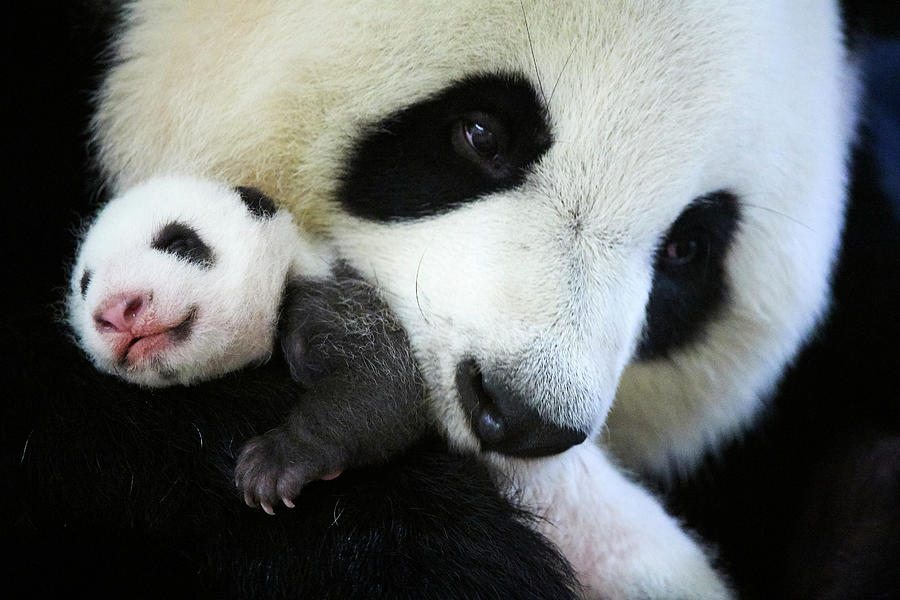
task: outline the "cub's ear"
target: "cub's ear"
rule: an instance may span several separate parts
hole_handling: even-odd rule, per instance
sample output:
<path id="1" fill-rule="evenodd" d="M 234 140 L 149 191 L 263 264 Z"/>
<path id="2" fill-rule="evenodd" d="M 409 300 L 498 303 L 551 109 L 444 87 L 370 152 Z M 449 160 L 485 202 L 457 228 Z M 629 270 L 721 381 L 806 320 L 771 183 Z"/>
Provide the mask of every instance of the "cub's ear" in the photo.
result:
<path id="1" fill-rule="evenodd" d="M 287 282 L 278 325 L 278 337 L 284 357 L 289 367 L 293 379 L 305 387 L 312 386 L 320 377 L 335 369 L 333 357 L 325 349 L 329 346 L 321 342 L 329 338 L 329 328 L 334 326 L 332 314 L 327 314 L 327 299 L 322 297 L 323 282 L 318 280 L 295 278 Z"/>
<path id="2" fill-rule="evenodd" d="M 273 200 L 254 187 L 239 186 L 234 188 L 252 215 L 257 218 L 262 219 L 268 219 L 275 215 L 277 208 Z"/>

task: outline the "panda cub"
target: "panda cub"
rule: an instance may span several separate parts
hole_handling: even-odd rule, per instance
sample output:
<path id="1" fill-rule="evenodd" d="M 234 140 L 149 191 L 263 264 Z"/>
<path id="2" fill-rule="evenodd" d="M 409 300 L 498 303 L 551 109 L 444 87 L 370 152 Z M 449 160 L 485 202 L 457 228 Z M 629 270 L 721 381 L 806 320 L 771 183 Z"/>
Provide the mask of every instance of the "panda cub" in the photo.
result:
<path id="1" fill-rule="evenodd" d="M 405 333 L 373 289 L 326 250 L 301 237 L 291 217 L 255 188 L 230 188 L 208 180 L 172 176 L 149 179 L 106 204 L 84 236 L 72 274 L 66 315 L 77 342 L 100 370 L 144 386 L 188 385 L 269 360 L 277 341 L 297 385 L 298 400 L 284 424 L 245 443 L 236 465 L 235 482 L 247 503 L 272 514 L 278 501 L 289 507 L 303 485 L 314 479 L 334 477 L 347 467 L 383 461 L 422 435 L 425 421 L 418 399 L 421 383 Z"/>

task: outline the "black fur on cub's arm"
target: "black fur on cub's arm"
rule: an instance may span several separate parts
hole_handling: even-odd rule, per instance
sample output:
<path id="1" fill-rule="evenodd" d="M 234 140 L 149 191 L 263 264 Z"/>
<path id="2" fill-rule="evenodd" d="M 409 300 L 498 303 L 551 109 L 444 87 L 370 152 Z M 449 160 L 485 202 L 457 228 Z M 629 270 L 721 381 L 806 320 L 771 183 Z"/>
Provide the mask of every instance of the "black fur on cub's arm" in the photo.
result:
<path id="1" fill-rule="evenodd" d="M 339 266 L 331 280 L 293 279 L 287 283 L 279 323 L 278 339 L 293 378 L 308 389 L 293 407 L 286 422 L 246 443 L 238 458 L 235 480 L 249 506 L 261 505 L 268 514 L 278 502 L 289 506 L 307 482 L 343 471 L 349 467 L 384 462 L 422 437 L 425 430 L 423 383 L 411 354 L 406 334 L 374 289 L 348 267 Z"/>

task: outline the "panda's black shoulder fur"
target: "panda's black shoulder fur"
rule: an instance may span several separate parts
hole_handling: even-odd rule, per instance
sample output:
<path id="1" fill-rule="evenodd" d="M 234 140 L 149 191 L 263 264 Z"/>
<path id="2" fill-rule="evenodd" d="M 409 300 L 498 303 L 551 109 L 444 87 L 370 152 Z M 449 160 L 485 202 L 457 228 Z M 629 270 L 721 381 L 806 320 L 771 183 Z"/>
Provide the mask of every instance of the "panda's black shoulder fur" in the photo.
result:
<path id="1" fill-rule="evenodd" d="M 424 440 L 387 465 L 346 472 L 334 481 L 312 483 L 295 499 L 296 509 L 280 509 L 274 517 L 246 506 L 232 482 L 235 459 L 244 441 L 280 423 L 298 398 L 298 388 L 280 359 L 190 388 L 142 389 L 99 373 L 68 344 L 53 340 L 52 327 L 39 331 L 46 347 L 18 380 L 17 392 L 6 398 L 18 423 L 6 431 L 16 450 L 12 479 L 3 477 L 13 495 L 4 514 L 13 518 L 5 541 L 16 546 L 14 563 L 35 590 L 43 590 L 49 597 L 81 591 L 103 596 L 170 595 L 191 589 L 202 596 L 269 598 L 571 598 L 571 573 L 555 549 L 528 526 L 530 517 L 503 498 L 479 462 L 451 454 L 436 440 Z"/>

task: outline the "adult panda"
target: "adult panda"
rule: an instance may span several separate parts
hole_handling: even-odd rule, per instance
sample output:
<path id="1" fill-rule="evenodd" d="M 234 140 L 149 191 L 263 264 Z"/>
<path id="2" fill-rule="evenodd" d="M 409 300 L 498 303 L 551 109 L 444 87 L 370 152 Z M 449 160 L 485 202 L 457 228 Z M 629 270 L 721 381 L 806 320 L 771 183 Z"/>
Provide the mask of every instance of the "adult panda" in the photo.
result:
<path id="1" fill-rule="evenodd" d="M 266 146 L 267 150 L 259 154 L 240 151 L 240 146 L 237 146 L 238 150 L 225 159 L 221 163 L 217 163 L 208 156 L 203 156 L 203 152 L 196 153 L 191 158 L 190 164 L 200 163 L 211 172 L 217 173 L 221 171 L 237 172 L 244 168 L 243 162 L 246 161 L 258 160 L 262 163 L 273 165 L 280 159 L 288 160 L 295 168 L 291 168 L 286 171 L 278 173 L 279 179 L 276 188 L 281 189 L 285 182 L 280 177 L 291 177 L 295 174 L 302 175 L 301 180 L 306 181 L 309 185 L 311 189 L 318 193 L 322 191 L 314 186 L 318 183 L 332 184 L 335 188 L 340 187 L 334 177 L 334 172 L 326 170 L 322 171 L 317 170 L 314 166 L 304 161 L 292 162 L 297 155 L 296 152 L 303 151 L 305 147 L 305 143 L 297 143 L 293 136 L 286 138 L 275 137 L 280 142 L 278 143 Z M 258 71 L 252 72 L 248 72 L 247 75 L 253 85 L 245 89 L 249 92 L 251 88 L 256 89 L 258 94 L 260 94 L 261 105 L 268 109 L 275 105 L 290 106 L 294 105 L 299 110 L 306 111 L 311 116 L 310 127 L 314 128 L 323 126 L 324 121 L 317 119 L 316 106 L 312 105 L 304 106 L 305 105 L 295 103 L 295 98 L 291 94 L 283 95 L 277 93 L 279 86 L 285 83 L 280 81 L 278 73 L 267 69 L 264 73 Z M 515 31 L 520 34 L 528 34 L 529 30 L 534 41 L 535 55 L 536 60 L 539 65 L 548 59 L 546 37 L 544 37 L 545 43 L 543 47 L 541 45 L 542 36 L 548 35 L 546 29 L 539 31 L 538 23 L 540 19 L 534 15 L 541 10 L 533 6 L 529 3 L 525 3 L 525 11 L 522 11 L 521 17 L 517 16 L 513 16 L 510 21 L 519 23 Z M 204 124 L 203 117 L 210 117 L 212 114 L 206 114 L 202 104 L 194 105 L 190 103 L 183 105 L 186 107 L 190 106 L 192 110 L 185 111 L 185 113 L 190 115 L 188 119 L 199 119 L 195 128 L 188 128 L 185 133 L 185 138 L 189 137 L 188 130 L 196 134 L 199 130 L 204 134 L 197 139 L 198 144 L 203 140 L 209 141 L 209 137 L 218 135 L 228 137 L 229 133 L 228 127 L 224 125 L 225 121 L 220 122 L 218 125 Z M 202 23 L 196 23 L 189 28 L 176 30 L 184 32 L 185 38 L 191 38 L 185 41 L 190 42 L 197 42 L 199 47 L 213 43 L 229 44 L 236 40 L 232 37 L 221 37 L 221 31 L 213 27 L 205 28 Z M 392 90 L 399 94 L 409 91 L 408 86 L 411 84 L 418 86 L 419 68 L 421 65 L 417 62 L 414 66 L 410 66 L 408 70 L 400 69 L 399 72 L 395 71 L 393 77 L 384 82 L 387 85 L 391 86 Z M 331 228 L 335 227 L 335 223 L 328 223 L 334 216 L 336 224 L 344 220 L 344 210 L 341 206 L 328 202 L 327 206 L 335 211 L 324 213 L 318 213 L 318 209 L 303 213 L 310 219 L 306 222 L 311 226 L 317 227 L 323 224 L 314 222 L 323 215 L 327 215 L 325 226 L 326 225 Z M 674 106 L 684 108 L 684 106 L 677 101 L 683 101 L 685 96 L 670 96 L 669 93 L 682 92 L 688 97 L 690 90 L 686 89 L 689 86 L 685 85 L 685 89 L 667 89 L 661 84 L 655 88 L 656 92 L 663 95 L 658 96 L 659 100 L 662 105 L 667 105 L 671 102 Z M 340 152 L 329 144 L 327 139 L 323 139 L 319 144 L 318 149 L 314 152 L 310 151 L 306 156 L 314 155 L 317 159 L 328 159 L 330 154 L 334 164 L 339 164 L 343 157 Z M 153 160 L 166 161 L 170 159 L 176 161 L 172 164 L 178 164 L 177 158 L 164 156 L 163 148 L 152 149 L 152 147 L 148 147 L 149 149 L 142 160 Z M 378 123 L 378 119 L 381 115 L 371 118 L 367 111 L 363 111 L 363 115 L 354 115 L 353 123 L 347 124 L 352 133 L 355 133 L 355 123 L 364 124 Z M 124 42 L 120 47 L 125 54 L 133 58 L 146 52 L 149 46 L 144 47 L 139 44 L 130 46 Z M 710 63 L 707 59 L 715 58 L 714 55 L 721 49 L 718 47 L 711 48 L 709 55 L 703 54 L 701 63 L 704 69 L 710 68 L 712 72 L 717 72 L 715 59 Z M 779 62 L 778 57 L 782 55 L 789 54 L 788 48 L 782 47 L 769 48 L 763 47 L 753 48 L 761 54 L 768 50 L 771 50 L 771 59 Z M 742 223 L 748 218 L 747 216 L 752 210 L 749 203 L 745 198 L 745 202 L 740 205 L 742 209 L 740 213 L 742 226 L 736 231 L 740 232 L 745 225 Z M 479 20 L 485 15 L 480 15 L 469 20 L 462 20 L 457 23 L 458 29 L 453 29 L 453 31 L 471 31 L 465 27 Z M 224 96 L 228 96 L 227 82 L 229 80 L 226 78 L 220 83 L 210 82 L 210 89 L 217 89 Z M 372 92 L 359 100 L 363 103 L 368 102 L 379 103 L 383 101 L 382 95 L 376 92 Z M 522 62 L 523 67 L 522 72 L 518 74 L 523 78 L 534 80 L 536 76 L 528 74 L 530 68 L 527 54 Z M 174 94 L 180 90 L 184 92 L 184 98 L 192 98 L 195 90 L 189 86 L 177 89 L 173 86 L 167 89 Z M 675 45 L 680 47 L 680 43 L 693 40 L 698 42 L 697 37 L 703 38 L 706 34 L 701 31 L 695 33 L 692 29 L 691 33 L 697 36 L 692 38 L 690 35 L 687 40 L 682 35 L 677 36 L 679 43 Z M 495 48 L 491 47 L 485 50 L 485 55 L 488 55 L 485 64 L 492 66 L 501 54 L 495 55 L 490 52 Z M 711 27 L 727 24 L 732 22 L 727 18 L 724 19 L 723 23 L 718 23 L 710 12 L 710 18 L 703 23 Z M 442 66 L 449 70 L 466 65 L 464 64 L 460 65 L 455 59 L 442 62 Z M 748 146 L 746 141 L 742 140 L 734 140 L 736 144 L 739 144 L 747 153 L 752 155 L 756 150 L 752 146 Z M 389 53 L 394 51 L 393 57 L 402 56 L 402 51 L 391 50 L 393 40 L 388 40 L 384 42 L 383 46 Z M 605 160 L 612 163 L 616 163 L 617 158 L 609 157 L 605 159 L 601 152 L 606 146 L 600 147 L 598 146 L 596 159 L 601 160 Z M 239 28 L 252 25 L 252 21 L 238 18 L 231 24 Z M 393 230 L 389 228 L 397 225 L 392 223 L 382 229 L 388 232 L 401 230 L 417 223 L 414 222 L 409 222 Z M 309 74 L 300 69 L 297 73 L 292 73 L 294 83 L 303 83 L 303 76 Z M 585 142 L 584 138 L 588 138 L 593 131 L 587 122 L 584 135 L 570 142 Z M 725 115 L 716 112 L 707 112 L 706 118 L 712 122 L 729 115 Z M 784 136 L 791 137 L 787 134 L 795 129 L 790 128 L 776 132 L 770 130 L 770 134 L 776 137 Z M 320 23 L 322 31 L 333 31 L 334 24 L 334 20 L 328 20 L 325 24 Z M 151 113 L 156 117 L 166 114 L 165 104 L 161 104 L 153 108 L 159 112 Z M 332 106 L 330 97 L 326 97 L 321 108 L 323 112 L 330 111 Z M 584 108 L 570 97 L 567 101 L 572 110 L 576 111 Z M 839 48 L 837 48 L 837 31 L 829 27 L 833 39 L 830 43 L 833 43 L 835 52 L 839 52 Z M 741 19 L 752 16 L 750 13 L 759 10 L 765 10 L 762 8 L 756 9 L 751 6 L 744 9 L 749 13 L 741 15 Z M 276 168 L 270 169 L 254 170 L 254 175 L 256 172 L 274 176 Z M 272 28 L 276 26 L 278 20 L 272 17 L 262 29 Z M 531 54 L 527 41 L 523 41 L 519 50 L 523 53 Z M 231 117 L 232 120 L 228 121 L 229 126 L 235 122 L 236 114 L 225 111 L 222 117 Z M 767 114 L 760 117 L 763 123 L 770 117 L 769 110 L 777 107 L 766 104 Z M 553 104 L 552 98 L 556 98 L 556 102 L 559 102 L 559 89 L 554 94 L 548 89 L 547 94 Z M 665 28 L 655 30 L 651 27 L 647 32 L 647 36 L 663 33 Z M 476 290 L 476 286 L 484 283 L 482 280 L 468 282 L 466 286 Z M 142 83 L 146 84 L 150 83 L 143 77 L 147 74 L 143 74 L 134 81 L 136 86 Z M 321 81 L 321 72 L 311 73 L 310 81 Z M 556 81 L 554 77 L 545 75 L 544 82 L 547 88 L 551 89 L 550 80 Z M 566 138 L 560 138 L 557 133 L 554 143 L 558 146 L 567 142 Z M 431 219 L 431 223 L 436 223 L 448 216 L 453 216 L 448 210 L 448 214 Z M 382 17 L 378 15 L 383 7 L 379 7 L 375 14 L 370 15 L 365 18 L 382 19 Z M 382 24 L 391 24 L 390 15 L 385 13 L 383 16 Z M 566 49 L 570 50 L 575 46 L 577 51 L 577 46 L 584 44 L 583 40 L 579 40 L 576 46 L 575 41 L 569 40 L 573 44 Z M 427 38 L 436 32 L 429 30 L 421 32 L 422 37 Z M 486 39 L 476 34 L 472 34 L 472 38 L 476 40 L 479 44 Z M 353 138 L 349 138 L 343 142 L 348 148 L 354 145 Z M 726 95 L 733 93 L 727 86 L 718 91 Z M 260 134 L 264 136 L 270 135 L 273 131 L 266 132 L 267 127 L 262 127 Z M 750 98 L 767 95 L 761 89 L 757 95 L 751 93 Z M 386 28 L 380 32 L 389 38 L 393 36 L 388 33 L 390 29 Z M 353 35 L 348 35 L 349 44 L 356 43 L 360 40 L 353 40 Z M 364 222 L 355 224 L 361 227 L 367 226 L 371 227 L 371 223 Z M 153 124 L 148 122 L 140 121 L 142 126 L 149 126 L 152 130 Z M 222 106 L 219 104 L 209 106 L 210 113 L 214 113 L 214 108 Z M 483 24 L 487 27 L 489 27 L 497 23 L 489 20 Z M 606 99 L 606 106 L 612 108 L 616 108 L 615 104 L 610 104 L 610 99 Z M 295 124 L 287 123 L 284 130 L 291 130 Z M 704 110 L 719 106 L 718 103 L 714 103 L 710 106 L 704 106 Z M 403 103 L 399 103 L 386 113 L 390 114 Z M 622 47 L 621 50 L 625 53 L 632 52 L 628 47 Z M 615 84 L 610 86 L 611 89 L 616 87 L 620 84 L 619 80 L 615 79 Z M 752 108 L 752 104 L 748 100 L 748 104 L 739 104 L 748 108 Z M 803 106 L 792 105 L 791 109 L 808 108 Z M 495 11 L 500 9 L 493 8 L 487 10 L 496 16 Z M 511 44 L 515 44 L 514 40 L 507 39 L 504 43 Z M 238 107 L 247 102 L 236 102 L 233 106 Z M 765 206 L 759 206 L 761 212 L 768 212 Z M 427 69 L 422 74 L 423 78 L 428 79 Z M 264 37 L 257 39 L 255 43 L 263 43 Z M 236 99 L 240 97 L 240 94 L 236 97 L 227 98 L 229 102 Z M 780 218 L 773 213 L 771 213 L 773 221 Z M 798 75 L 802 70 L 804 75 L 811 75 L 803 70 L 798 68 Z M 611 147 L 613 147 L 608 143 L 615 140 L 601 140 Z M 265 74 L 272 79 L 260 80 Z M 620 401 L 617 405 L 616 411 L 620 411 L 618 407 L 624 405 Z M 734 48 L 728 44 L 725 44 L 723 49 Z M 611 114 L 619 115 L 620 110 L 614 110 Z M 211 147 L 209 151 L 215 153 L 219 150 Z M 475 210 L 473 207 L 467 206 L 463 210 Z M 228 63 L 221 63 L 219 67 L 227 67 Z M 698 142 L 697 148 L 702 150 L 702 143 Z M 330 193 L 327 187 L 323 189 L 326 195 Z M 356 22 L 359 18 L 359 16 L 355 16 L 351 21 Z M 651 70 L 644 73 L 652 72 L 654 76 L 663 74 L 658 74 Z M 487 198 L 482 198 L 479 203 L 487 202 Z M 407 77 L 409 73 L 415 74 L 417 77 Z M 611 90 L 601 90 L 604 94 L 608 94 Z M 737 10 L 735 9 L 724 9 L 720 7 L 715 10 Z M 804 29 L 808 23 L 804 18 L 803 23 Z M 322 56 L 314 53 L 317 58 L 329 58 Z M 199 78 L 197 83 L 202 86 L 202 78 Z M 407 302 L 408 298 L 401 297 L 402 302 Z M 829 74 L 825 73 L 822 78 L 827 79 Z M 542 285 L 537 290 L 547 290 Z M 361 41 L 365 44 L 366 37 L 364 35 Z M 348 73 L 336 73 L 343 77 Z M 374 80 L 379 74 L 371 74 Z M 389 104 L 391 100 L 389 96 L 385 102 Z M 328 68 L 333 65 L 326 60 Z M 512 15 L 512 8 L 507 14 L 507 16 Z M 208 33 L 211 37 L 204 37 L 204 33 Z M 652 67 L 655 63 L 651 62 L 647 67 Z M 612 45 L 608 47 L 610 51 L 614 50 Z M 427 80 L 421 84 L 427 87 Z M 335 120 L 339 120 L 340 114 L 337 114 Z M 647 144 L 636 146 L 646 148 Z M 665 473 L 666 469 L 663 468 L 658 470 Z M 524 22 L 527 17 L 528 23 L 527 27 Z M 121 107 L 128 102 L 121 102 L 120 107 Z M 699 336 L 701 341 L 706 338 L 703 336 Z M 565 71 L 568 72 L 571 67 L 566 67 Z M 435 237 L 440 240 L 436 230 Z M 166 43 L 172 43 L 173 40 L 169 39 Z M 175 49 L 179 47 L 179 44 L 174 44 Z M 197 58 L 203 57 L 202 51 Z M 707 41 L 712 42 L 713 38 L 708 38 Z M 387 62 L 388 58 L 386 56 L 383 62 Z M 618 176 L 621 178 L 623 174 L 619 172 Z M 286 43 L 288 38 L 284 38 L 283 42 Z M 423 257 L 423 268 L 426 266 Z M 756 22 L 761 28 L 763 24 Z M 267 114 L 265 110 L 259 114 Z M 148 9 L 151 13 L 154 7 Z M 438 92 L 437 86 L 433 92 Z M 197 147 L 194 147 L 192 152 L 196 151 Z M 125 179 L 120 184 L 125 185 Z M 241 11 L 249 10 L 245 7 Z M 616 31 L 617 26 L 611 28 Z M 651 83 L 652 79 L 644 83 Z M 818 152 L 819 148 L 812 148 Z M 782 240 L 775 240 L 780 244 Z M 497 40 L 488 36 L 491 39 L 497 42 Z M 174 114 L 169 114 L 168 117 L 174 116 Z M 316 50 L 321 53 L 321 48 Z M 623 96 L 628 92 L 623 91 Z M 572 23 L 573 27 L 578 23 Z M 785 30 L 790 29 L 786 25 Z M 671 119 L 676 122 L 679 119 Z M 827 142 L 824 146 L 830 146 Z M 817 155 L 817 152 L 813 152 L 813 155 Z M 763 215 L 757 215 L 760 219 Z M 753 54 L 754 58 L 759 55 Z M 798 126 L 797 130 L 803 129 Z M 268 85 L 274 83 L 279 85 Z M 776 109 L 775 113 L 777 116 L 778 112 Z M 135 148 L 140 145 L 136 143 Z M 337 56 L 330 56 L 333 59 Z M 348 81 L 352 80 L 354 78 L 349 78 Z M 789 177 L 790 173 L 784 176 Z M 414 21 L 411 17 L 409 21 Z M 278 51 L 274 56 L 278 56 Z M 777 70 L 773 73 L 777 75 Z M 140 74 L 140 70 L 135 72 Z M 632 93 L 635 88 L 631 88 Z M 245 96 L 243 100 L 248 100 Z M 550 114 L 555 114 L 551 110 Z M 248 138 L 252 140 L 254 136 Z M 234 146 L 229 147 L 233 150 Z M 633 125 L 639 125 L 632 122 Z M 685 155 L 680 158 L 686 158 Z M 661 55 L 666 53 L 660 52 Z M 698 131 L 702 132 L 703 128 Z M 749 22 L 753 22 L 752 18 Z M 538 88 L 542 87 L 538 84 Z M 316 197 L 314 193 L 312 197 Z M 311 219 L 314 215 L 315 219 Z M 764 285 L 762 289 L 766 289 Z M 736 116 L 732 115 L 729 118 Z M 775 81 L 777 84 L 777 77 Z M 235 138 L 240 137 L 236 135 Z M 809 159 L 814 162 L 812 158 Z M 481 194 L 485 196 L 488 194 Z"/>
<path id="2" fill-rule="evenodd" d="M 536 412 L 554 450 L 603 432 L 626 467 L 660 475 L 689 470 L 703 454 L 750 423 L 781 372 L 823 314 L 842 221 L 849 149 L 855 122 L 857 85 L 843 45 L 838 7 L 829 1 L 810 4 L 687 2 L 680 6 L 638 5 L 613 10 L 603 3 L 512 3 L 377 2 L 216 4 L 145 2 L 130 7 L 115 44 L 115 63 L 102 86 L 94 128 L 101 165 L 113 189 L 122 189 L 154 173 L 188 171 L 257 186 L 291 208 L 302 227 L 331 237 L 344 258 L 381 287 L 407 329 L 433 396 L 435 419 L 458 447 L 496 446 L 509 454 L 529 454 L 529 440 L 487 440 L 460 400 L 460 390 L 483 384 L 476 416 L 495 412 L 514 429 L 514 411 Z"/>
<path id="3" fill-rule="evenodd" d="M 328 3 L 186 4 L 148 1 L 131 7 L 115 45 L 115 62 L 101 91 L 94 128 L 101 165 L 115 190 L 156 173 L 183 170 L 260 188 L 290 207 L 301 226 L 332 239 L 341 257 L 379 287 L 404 325 L 429 389 L 432 420 L 456 449 L 485 452 L 499 481 L 545 518 L 543 530 L 560 548 L 589 592 L 599 596 L 724 597 L 725 591 L 688 539 L 645 505 L 643 494 L 611 468 L 607 452 L 628 469 L 662 478 L 689 472 L 703 456 L 750 425 L 781 374 L 820 320 L 828 303 L 828 281 L 841 230 L 850 142 L 855 128 L 857 81 L 841 40 L 841 20 L 836 3 L 696 2 L 611 7 L 601 2 L 389 2 Z"/>

